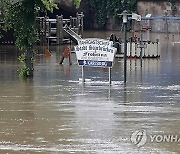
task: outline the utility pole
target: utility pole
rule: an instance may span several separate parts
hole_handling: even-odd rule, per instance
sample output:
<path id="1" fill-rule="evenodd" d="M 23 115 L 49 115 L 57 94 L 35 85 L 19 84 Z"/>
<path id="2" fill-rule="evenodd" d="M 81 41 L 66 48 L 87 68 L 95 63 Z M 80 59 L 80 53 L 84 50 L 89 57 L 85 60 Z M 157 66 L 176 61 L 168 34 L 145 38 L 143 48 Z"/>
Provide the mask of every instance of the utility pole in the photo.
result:
<path id="1" fill-rule="evenodd" d="M 121 14 L 117 14 L 123 17 L 123 23 L 124 31 L 123 35 L 124 45 L 124 83 L 128 82 L 127 81 L 127 28 L 128 16 L 132 16 L 132 19 L 134 19 L 138 21 L 141 21 L 141 16 L 136 14 L 128 14 L 126 10 L 124 10 Z"/>
<path id="2" fill-rule="evenodd" d="M 123 17 L 123 28 L 124 26 L 123 33 L 124 47 L 124 83 L 126 83 L 127 79 L 126 75 L 127 77 L 127 29 L 128 15 L 132 15 L 133 14 L 128 14 L 126 10 L 125 10 L 120 14 L 119 15 Z"/>

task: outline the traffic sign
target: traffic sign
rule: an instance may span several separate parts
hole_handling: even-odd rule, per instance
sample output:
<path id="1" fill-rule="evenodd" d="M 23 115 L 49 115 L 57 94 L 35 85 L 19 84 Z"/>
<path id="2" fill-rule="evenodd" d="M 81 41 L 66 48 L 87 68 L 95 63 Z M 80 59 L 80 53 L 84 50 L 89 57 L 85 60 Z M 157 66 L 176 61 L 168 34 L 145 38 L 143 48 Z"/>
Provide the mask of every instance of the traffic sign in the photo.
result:
<path id="1" fill-rule="evenodd" d="M 97 67 L 112 67 L 112 66 L 114 59 L 115 54 L 117 50 L 113 45 L 112 41 L 107 40 L 103 39 L 93 38 L 86 38 L 88 39 L 83 39 L 79 40 L 77 47 L 76 45 L 75 48 L 76 55 L 78 62 L 78 64 L 82 66 Z"/>

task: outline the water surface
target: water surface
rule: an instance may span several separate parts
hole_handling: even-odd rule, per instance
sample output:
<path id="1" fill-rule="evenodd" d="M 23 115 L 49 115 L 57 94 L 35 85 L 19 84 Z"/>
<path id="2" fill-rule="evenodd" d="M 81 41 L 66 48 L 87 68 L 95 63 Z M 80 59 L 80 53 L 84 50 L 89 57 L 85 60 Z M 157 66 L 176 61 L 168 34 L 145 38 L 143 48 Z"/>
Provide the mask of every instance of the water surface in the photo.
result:
<path id="1" fill-rule="evenodd" d="M 144 59 L 142 67 L 139 59 L 128 59 L 127 85 L 123 84 L 123 59 L 115 59 L 114 67 L 112 69 L 112 85 L 108 86 L 108 69 L 102 68 L 85 68 L 85 78 L 90 79 L 84 86 L 78 81 L 81 76 L 81 68 L 77 64 L 76 58 L 74 53 L 72 53 L 72 59 L 73 65 L 70 67 L 66 61 L 63 65 L 59 65 L 60 57 L 63 51 L 63 46 L 51 46 L 52 56 L 47 58 L 42 54 L 44 49 L 38 47 L 40 53 L 35 57 L 36 61 L 34 65 L 34 75 L 33 79 L 22 80 L 19 76 L 17 70 L 23 66 L 17 60 L 19 53 L 13 46 L 0 46 L 0 146 L 0 153 L 63 153 L 61 154 L 72 153 L 82 154 L 87 153 L 111 154 L 130 153 L 160 153 L 167 154 L 180 152 L 179 142 L 161 142 L 159 143 L 150 141 L 149 135 L 179 135 L 180 121 L 180 104 L 179 106 L 180 98 L 180 44 L 171 45 L 171 34 L 169 40 L 165 38 L 164 34 L 152 34 L 151 39 L 160 39 L 161 45 L 161 59 Z M 133 132 L 141 129 L 146 130 L 148 138 L 146 143 L 139 148 L 131 142 L 130 138 Z M 111 32 L 86 32 L 84 36 L 93 37 L 107 38 Z M 180 36 L 175 36 L 176 40 Z"/>

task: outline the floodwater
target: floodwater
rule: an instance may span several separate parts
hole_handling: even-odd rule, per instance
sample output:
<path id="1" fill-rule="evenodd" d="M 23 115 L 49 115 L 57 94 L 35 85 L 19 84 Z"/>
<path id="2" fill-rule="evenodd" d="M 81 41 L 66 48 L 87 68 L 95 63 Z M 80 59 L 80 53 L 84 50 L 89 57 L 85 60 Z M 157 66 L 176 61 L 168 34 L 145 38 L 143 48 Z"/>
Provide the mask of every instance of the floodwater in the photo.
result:
<path id="1" fill-rule="evenodd" d="M 19 53 L 13 46 L 0 46 L 0 153 L 7 153 L 11 154 L 22 153 L 50 153 L 65 154 L 69 153 L 84 154 L 104 154 L 147 153 L 176 154 L 180 153 L 180 92 L 180 44 L 171 45 L 172 35 L 169 35 L 169 40 L 162 34 L 151 34 L 151 40 L 159 38 L 161 45 L 161 59 L 143 59 L 142 67 L 139 59 L 128 59 L 127 68 L 127 84 L 123 84 L 123 59 L 116 59 L 112 71 L 112 86 L 108 85 L 108 69 L 102 68 L 85 68 L 85 75 L 88 80 L 84 86 L 78 81 L 81 76 L 81 67 L 77 65 L 75 54 L 72 52 L 72 59 L 73 65 L 69 66 L 66 60 L 63 65 L 59 65 L 60 57 L 63 51 L 63 46 L 51 46 L 52 56 L 48 57 L 42 54 L 43 49 L 37 47 L 40 53 L 35 56 L 34 73 L 33 79 L 22 80 L 19 76 L 17 70 L 23 66 L 17 60 Z M 109 32 L 85 32 L 84 36 L 105 38 L 109 36 Z M 133 136 L 137 131 L 141 132 L 146 131 L 140 139 L 137 133 L 134 141 Z M 176 43 L 179 39 L 179 35 L 175 35 Z"/>

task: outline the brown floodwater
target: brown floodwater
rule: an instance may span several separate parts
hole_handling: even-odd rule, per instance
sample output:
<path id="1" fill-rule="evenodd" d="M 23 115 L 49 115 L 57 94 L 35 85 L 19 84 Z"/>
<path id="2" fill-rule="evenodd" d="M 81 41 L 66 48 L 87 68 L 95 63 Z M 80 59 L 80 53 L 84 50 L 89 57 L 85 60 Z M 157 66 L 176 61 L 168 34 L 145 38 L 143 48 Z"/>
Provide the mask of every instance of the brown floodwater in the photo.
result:
<path id="1" fill-rule="evenodd" d="M 52 56 L 47 58 L 43 53 L 44 47 L 35 47 L 40 52 L 35 56 L 34 71 L 34 77 L 26 80 L 19 78 L 18 71 L 23 65 L 18 62 L 17 58 L 20 54 L 14 46 L 0 45 L 0 153 L 7 153 L 11 154 L 22 153 L 56 153 L 65 154 L 69 153 L 84 154 L 100 154 L 149 153 L 176 154 L 180 153 L 180 78 L 180 44 L 172 45 L 171 41 L 173 36 L 170 34 L 168 40 L 164 34 L 151 34 L 150 39 L 154 41 L 159 38 L 161 45 L 161 55 L 160 59 L 143 59 L 141 68 L 141 63 L 139 59 L 128 59 L 127 64 L 127 84 L 123 84 L 123 59 L 116 58 L 112 70 L 112 86 L 108 85 L 108 69 L 102 68 L 95 68 L 85 67 L 85 73 L 86 79 L 89 79 L 84 86 L 78 81 L 81 76 L 81 68 L 77 63 L 76 56 L 72 52 L 72 66 L 68 65 L 67 60 L 63 65 L 59 65 L 60 57 L 62 54 L 64 46 L 51 46 Z M 91 32 L 84 32 L 84 37 L 94 37 L 107 38 L 112 32 Z M 138 130 L 146 130 L 146 135 L 142 137 L 147 140 L 140 139 L 136 136 L 136 143 L 132 142 L 132 134 Z M 179 41 L 179 35 L 175 35 L 175 40 Z M 170 135 L 170 139 L 163 139 Z M 142 145 L 138 148 L 139 141 Z M 116 32 L 117 36 L 120 33 Z M 154 141 L 151 137 L 154 136 Z"/>

